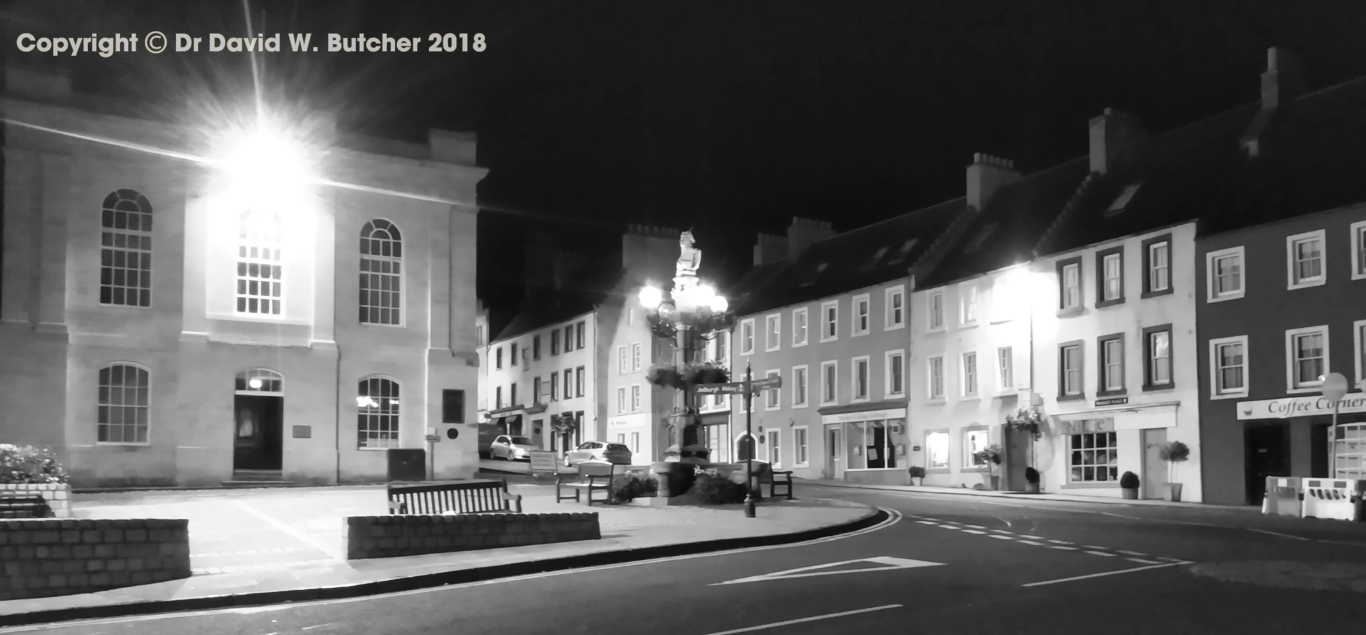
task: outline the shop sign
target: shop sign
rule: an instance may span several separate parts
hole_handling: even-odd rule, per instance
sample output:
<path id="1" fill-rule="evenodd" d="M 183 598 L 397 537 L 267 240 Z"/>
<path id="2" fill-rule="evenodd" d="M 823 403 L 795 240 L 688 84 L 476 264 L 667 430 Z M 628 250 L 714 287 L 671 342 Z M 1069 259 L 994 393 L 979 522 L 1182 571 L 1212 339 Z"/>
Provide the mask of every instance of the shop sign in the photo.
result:
<path id="1" fill-rule="evenodd" d="M 1065 421 L 1061 423 L 1061 431 L 1065 434 L 1069 435 L 1115 431 L 1114 418 L 1102 418 L 1100 419 L 1089 419 L 1073 421 Z"/>
<path id="2" fill-rule="evenodd" d="M 1121 405 L 1127 405 L 1129 401 L 1127 397 L 1120 397 L 1116 398 L 1100 399 L 1094 401 L 1094 407 Z"/>
<path id="3" fill-rule="evenodd" d="M 822 416 L 823 423 L 833 423 L 856 422 L 892 419 L 903 419 L 907 416 L 905 409 L 891 409 L 887 410 L 879 410 L 871 411 L 853 412 Z"/>
<path id="4" fill-rule="evenodd" d="M 1240 402 L 1237 405 L 1237 420 L 1286 419 L 1297 417 L 1322 416 L 1331 416 L 1334 411 L 1334 404 L 1323 396 L 1290 397 L 1281 399 Z M 1366 393 L 1348 393 L 1338 404 L 1338 414 L 1366 413 Z"/>

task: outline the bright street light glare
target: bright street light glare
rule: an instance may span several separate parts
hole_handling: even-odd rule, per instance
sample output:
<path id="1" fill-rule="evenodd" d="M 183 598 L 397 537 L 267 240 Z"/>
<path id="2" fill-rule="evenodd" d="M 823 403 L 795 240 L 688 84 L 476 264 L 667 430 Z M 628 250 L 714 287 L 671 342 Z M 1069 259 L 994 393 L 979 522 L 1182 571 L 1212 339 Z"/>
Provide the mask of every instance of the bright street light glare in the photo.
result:
<path id="1" fill-rule="evenodd" d="M 728 308 L 728 302 L 724 296 L 717 295 L 712 298 L 711 307 L 712 311 L 716 313 L 724 313 Z"/>
<path id="2" fill-rule="evenodd" d="M 639 299 L 641 304 L 644 308 L 653 310 L 659 306 L 663 299 L 662 291 L 658 288 L 651 285 L 647 285 L 640 290 L 639 295 Z"/>
<path id="3" fill-rule="evenodd" d="M 261 121 L 247 128 L 230 129 L 220 135 L 216 164 L 228 176 L 233 194 L 255 201 L 281 202 L 299 197 L 316 178 L 310 167 L 309 155 L 303 144 L 283 127 Z"/>

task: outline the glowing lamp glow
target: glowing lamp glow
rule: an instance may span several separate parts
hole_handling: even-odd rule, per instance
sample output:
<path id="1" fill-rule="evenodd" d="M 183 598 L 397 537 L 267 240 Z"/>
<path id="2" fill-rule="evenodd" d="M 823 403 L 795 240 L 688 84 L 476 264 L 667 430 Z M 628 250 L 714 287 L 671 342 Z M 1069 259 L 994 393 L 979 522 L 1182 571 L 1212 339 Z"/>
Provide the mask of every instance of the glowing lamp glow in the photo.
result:
<path id="1" fill-rule="evenodd" d="M 728 308 L 728 302 L 724 296 L 716 295 L 712 298 L 710 307 L 713 312 L 718 313 L 724 313 Z"/>
<path id="2" fill-rule="evenodd" d="M 357 406 L 360 408 L 375 407 L 379 406 L 378 402 L 367 396 L 360 396 L 356 398 Z"/>
<path id="3" fill-rule="evenodd" d="M 262 387 L 263 383 L 261 379 L 257 378 L 251 378 L 248 383 L 249 388 L 253 390 L 258 390 Z"/>
<path id="4" fill-rule="evenodd" d="M 639 299 L 641 304 L 644 308 L 652 310 L 660 306 L 663 300 L 663 295 L 660 289 L 651 285 L 647 285 L 640 290 L 639 295 Z"/>
<path id="5" fill-rule="evenodd" d="M 228 176 L 233 194 L 259 201 L 284 201 L 298 198 L 316 178 L 310 167 L 309 155 L 304 145 L 283 127 L 264 122 L 259 122 L 251 127 L 228 130 L 219 137 L 216 152 L 221 157 L 214 163 Z"/>

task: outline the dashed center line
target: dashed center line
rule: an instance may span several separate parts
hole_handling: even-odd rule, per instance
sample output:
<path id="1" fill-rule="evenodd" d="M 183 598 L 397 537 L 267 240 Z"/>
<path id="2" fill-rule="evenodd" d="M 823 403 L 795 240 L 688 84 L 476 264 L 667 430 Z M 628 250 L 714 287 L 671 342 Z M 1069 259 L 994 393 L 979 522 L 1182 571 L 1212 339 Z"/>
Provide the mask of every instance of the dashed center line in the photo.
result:
<path id="1" fill-rule="evenodd" d="M 1124 550 L 1115 550 L 1119 553 L 1132 556 L 1137 556 L 1141 557 L 1146 555 L 1146 554 L 1139 552 Z"/>
<path id="2" fill-rule="evenodd" d="M 1069 546 L 1075 544 L 1066 541 L 1030 536 L 1033 540 L 1021 537 L 1007 530 L 989 529 L 985 526 L 965 524 L 954 521 L 941 521 L 932 517 L 915 521 L 921 524 L 959 530 L 968 534 L 981 535 L 1000 540 L 1013 541 L 1030 546 L 1045 546 L 1052 549 L 1071 551 L 1083 550 L 1087 554 L 1096 556 L 1114 558 L 1121 554 L 1132 556 L 1124 559 L 1140 564 L 1169 566 L 1173 564 L 1188 564 L 1188 562 L 1173 558 L 1154 556 L 1155 560 L 1150 559 L 1142 552 L 1114 549 L 1095 545 Z"/>
<path id="3" fill-rule="evenodd" d="M 1034 541 L 1030 540 L 1020 540 L 1019 543 L 1036 546 L 1044 546 L 1044 543 Z"/>
<path id="4" fill-rule="evenodd" d="M 1084 552 L 1085 553 L 1093 555 L 1109 557 L 1116 557 L 1116 554 L 1109 553 L 1102 551 L 1089 550 Z"/>
<path id="5" fill-rule="evenodd" d="M 968 529 L 965 529 L 964 532 L 965 533 L 980 535 L 985 535 L 986 533 L 987 532 Z"/>
<path id="6" fill-rule="evenodd" d="M 1077 550 L 1077 547 L 1066 546 L 1054 545 L 1050 545 L 1049 548 L 1061 550 Z"/>

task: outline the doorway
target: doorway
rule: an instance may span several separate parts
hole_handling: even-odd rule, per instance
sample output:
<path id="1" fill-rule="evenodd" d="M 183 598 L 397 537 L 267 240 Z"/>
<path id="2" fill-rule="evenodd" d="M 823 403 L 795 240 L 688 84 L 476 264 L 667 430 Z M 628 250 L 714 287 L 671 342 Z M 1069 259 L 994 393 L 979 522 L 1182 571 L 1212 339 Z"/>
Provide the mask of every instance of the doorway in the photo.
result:
<path id="1" fill-rule="evenodd" d="M 1167 469 L 1166 462 L 1161 459 L 1161 448 L 1167 439 L 1167 429 L 1157 428 L 1142 430 L 1142 440 L 1144 451 L 1142 466 L 1142 499 L 1161 499 L 1165 497 L 1165 484 L 1167 480 Z"/>
<path id="2" fill-rule="evenodd" d="M 257 368 L 239 372 L 235 378 L 233 430 L 233 471 L 281 471 L 283 455 L 283 375 L 270 369 Z"/>
<path id="3" fill-rule="evenodd" d="M 282 440 L 283 398 L 276 396 L 248 395 L 235 395 L 234 400 L 235 423 L 233 465 L 234 470 L 278 471 L 282 469 Z"/>
<path id="4" fill-rule="evenodd" d="M 843 429 L 841 424 L 826 425 L 826 462 L 825 471 L 832 479 L 842 480 L 845 474 Z"/>
<path id="5" fill-rule="evenodd" d="M 755 438 L 746 434 L 741 434 L 736 442 L 737 461 L 744 461 L 758 459 L 755 453 Z"/>
<path id="6" fill-rule="evenodd" d="M 1247 499 L 1246 503 L 1250 505 L 1261 505 L 1266 491 L 1266 479 L 1270 476 L 1290 476 L 1290 444 L 1288 424 L 1279 423 L 1268 425 L 1249 426 L 1245 430 L 1245 455 Z"/>

